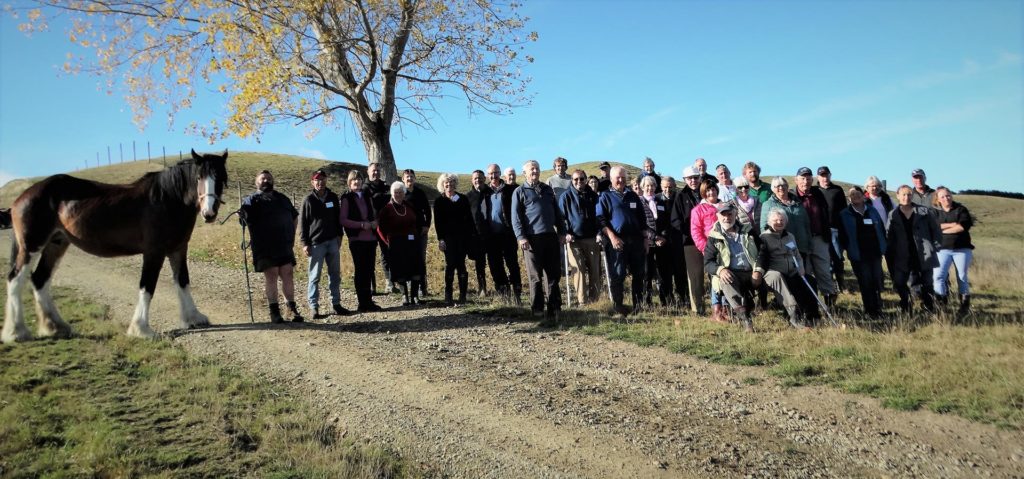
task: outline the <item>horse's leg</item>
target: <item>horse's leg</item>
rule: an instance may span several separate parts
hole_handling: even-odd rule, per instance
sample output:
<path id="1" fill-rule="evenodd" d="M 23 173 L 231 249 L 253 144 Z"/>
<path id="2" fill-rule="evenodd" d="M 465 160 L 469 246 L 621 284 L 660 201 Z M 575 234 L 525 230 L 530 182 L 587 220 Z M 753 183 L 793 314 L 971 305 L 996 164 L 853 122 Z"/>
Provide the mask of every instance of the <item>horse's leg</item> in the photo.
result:
<path id="1" fill-rule="evenodd" d="M 207 316 L 199 312 L 195 304 L 191 294 L 189 273 L 187 263 L 187 247 L 183 247 L 178 251 L 172 252 L 168 257 L 173 273 L 178 292 L 181 318 L 183 328 L 201 327 L 209 325 L 209 320 Z"/>
<path id="2" fill-rule="evenodd" d="M 50 294 L 50 285 L 53 273 L 70 245 L 68 238 L 62 233 L 58 232 L 51 237 L 50 241 L 43 250 L 38 264 L 32 273 L 31 277 L 34 288 L 38 321 L 37 335 L 44 337 L 69 337 L 72 332 L 70 326 L 62 319 Z"/>
<path id="3" fill-rule="evenodd" d="M 9 343 L 28 340 L 32 337 L 24 322 L 21 300 L 22 287 L 29 278 L 29 269 L 31 265 L 31 254 L 26 251 L 24 247 L 19 247 L 19 238 L 16 232 L 12 241 L 10 271 L 8 275 L 7 288 L 6 313 L 0 339 L 3 343 Z"/>
<path id="4" fill-rule="evenodd" d="M 143 264 L 140 282 L 139 301 L 127 332 L 131 336 L 150 338 L 155 337 L 156 333 L 149 327 L 149 314 L 150 304 L 164 259 L 163 254 L 148 252 L 143 254 Z"/>

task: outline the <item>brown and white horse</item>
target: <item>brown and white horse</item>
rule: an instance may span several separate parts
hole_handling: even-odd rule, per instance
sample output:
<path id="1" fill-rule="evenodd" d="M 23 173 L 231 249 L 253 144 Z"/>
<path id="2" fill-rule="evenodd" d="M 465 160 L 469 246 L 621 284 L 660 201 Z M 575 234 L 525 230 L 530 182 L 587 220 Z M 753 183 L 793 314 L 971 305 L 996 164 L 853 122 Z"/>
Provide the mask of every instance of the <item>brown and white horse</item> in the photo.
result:
<path id="1" fill-rule="evenodd" d="M 209 319 L 198 311 L 191 296 L 187 263 L 187 248 L 196 220 L 197 210 L 209 224 L 216 219 L 224 186 L 227 180 L 226 165 L 227 153 L 198 155 L 193 149 L 192 158 L 160 172 L 149 173 L 133 183 L 125 185 L 111 185 L 64 175 L 54 175 L 36 183 L 20 195 L 11 207 L 13 232 L 11 269 L 8 276 L 6 314 L 0 338 L 3 344 L 30 339 L 31 335 L 25 325 L 20 298 L 26 280 L 31 278 L 37 308 L 39 336 L 69 336 L 72 330 L 58 312 L 50 294 L 50 280 L 61 258 L 71 243 L 94 256 L 109 257 L 142 254 L 143 260 L 138 303 L 127 333 L 134 336 L 151 337 L 156 335 L 149 325 L 149 306 L 165 257 L 169 260 L 178 289 L 182 326 L 186 328 L 207 325 Z M 30 274 L 32 260 L 39 255 L 38 264 Z"/>

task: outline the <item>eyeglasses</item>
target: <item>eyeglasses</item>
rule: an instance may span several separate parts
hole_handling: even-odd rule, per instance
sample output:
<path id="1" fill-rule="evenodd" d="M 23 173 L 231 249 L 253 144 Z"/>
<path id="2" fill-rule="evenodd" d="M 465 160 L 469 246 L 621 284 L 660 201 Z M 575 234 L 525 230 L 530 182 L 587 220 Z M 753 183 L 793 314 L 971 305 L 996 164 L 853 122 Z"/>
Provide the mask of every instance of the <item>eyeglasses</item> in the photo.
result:
<path id="1" fill-rule="evenodd" d="M 583 178 L 573 178 L 572 181 L 575 182 L 583 182 L 587 179 Z"/>
<path id="2" fill-rule="evenodd" d="M 737 186 L 736 189 L 739 190 L 748 190 L 749 188 L 749 186 Z"/>

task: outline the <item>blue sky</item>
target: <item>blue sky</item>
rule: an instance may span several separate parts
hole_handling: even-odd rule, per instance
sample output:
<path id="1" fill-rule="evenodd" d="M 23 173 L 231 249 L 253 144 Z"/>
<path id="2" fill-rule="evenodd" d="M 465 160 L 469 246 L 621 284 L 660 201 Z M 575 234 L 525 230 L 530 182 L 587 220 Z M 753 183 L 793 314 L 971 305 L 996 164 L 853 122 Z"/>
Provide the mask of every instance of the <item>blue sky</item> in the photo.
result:
<path id="1" fill-rule="evenodd" d="M 655 159 L 659 171 L 675 176 L 698 155 L 736 170 L 746 161 L 757 161 L 767 174 L 793 174 L 801 166 L 830 165 L 836 179 L 858 182 L 873 174 L 889 181 L 890 188 L 909 181 L 912 168 L 925 168 L 931 185 L 1024 191 L 1024 63 L 1022 57 L 1024 8 L 1021 1 L 883 1 L 879 2 L 611 1 L 528 1 L 523 11 L 541 40 L 530 46 L 533 104 L 506 116 L 470 115 L 457 99 L 440 105 L 433 132 L 406 126 L 394 131 L 393 142 L 399 168 L 467 172 L 492 162 L 519 167 L 525 159 L 538 159 L 546 168 L 556 155 L 574 162 L 608 160 L 639 164 L 646 155 Z M 351 126 L 326 130 L 309 140 L 303 128 L 284 125 L 269 128 L 260 141 L 231 139 L 212 145 L 181 132 L 192 119 L 204 122 L 223 111 L 223 99 L 209 95 L 170 130 L 159 111 L 144 132 L 131 123 L 131 113 L 117 90 L 108 95 L 101 78 L 61 74 L 60 66 L 72 48 L 61 28 L 26 38 L 10 18 L 0 19 L 0 184 L 14 177 L 45 175 L 95 165 L 97 152 L 105 165 L 108 145 L 116 163 L 119 142 L 130 160 L 133 139 L 141 159 L 148 140 L 155 156 L 161 151 L 228 149 L 298 154 L 340 161 L 365 162 L 365 152 Z"/>

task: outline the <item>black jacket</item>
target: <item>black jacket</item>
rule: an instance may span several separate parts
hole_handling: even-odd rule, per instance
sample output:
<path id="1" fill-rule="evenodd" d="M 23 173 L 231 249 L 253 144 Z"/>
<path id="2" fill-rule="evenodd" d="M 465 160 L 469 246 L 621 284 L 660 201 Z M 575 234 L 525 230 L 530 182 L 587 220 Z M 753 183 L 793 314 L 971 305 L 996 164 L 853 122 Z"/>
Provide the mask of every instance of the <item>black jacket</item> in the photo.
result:
<path id="1" fill-rule="evenodd" d="M 407 193 L 407 200 L 417 212 L 417 226 L 429 228 L 432 221 L 432 212 L 430 203 L 423 188 L 418 186 Z"/>
<path id="2" fill-rule="evenodd" d="M 382 180 L 372 180 L 366 182 L 365 188 L 370 192 L 371 200 L 374 210 L 375 216 L 379 211 L 390 199 L 390 190 L 389 185 Z"/>
<path id="3" fill-rule="evenodd" d="M 795 276 L 799 274 L 794 261 L 803 266 L 802 259 L 798 251 L 795 238 L 792 234 L 785 230 L 780 234 L 766 228 L 759 237 L 760 242 L 757 262 L 757 267 L 765 271 L 776 271 L 787 277 Z"/>
<path id="4" fill-rule="evenodd" d="M 305 246 L 312 246 L 340 237 L 341 233 L 339 212 L 340 205 L 338 196 L 325 186 L 325 194 L 323 200 L 317 197 L 316 193 L 312 192 L 305 198 L 300 211 L 300 241 Z"/>
<path id="5" fill-rule="evenodd" d="M 472 187 L 466 194 L 470 209 L 470 213 L 472 218 L 476 235 L 483 237 L 487 236 L 488 230 L 486 217 L 490 206 L 490 195 L 494 192 L 486 185 L 479 191 Z"/>
<path id="6" fill-rule="evenodd" d="M 439 241 L 452 242 L 458 240 L 468 240 L 475 232 L 474 222 L 472 218 L 469 198 L 465 195 L 459 194 L 457 200 L 453 201 L 444 195 L 437 198 L 434 203 L 435 232 Z"/>
<path id="7" fill-rule="evenodd" d="M 841 224 L 840 216 L 840 212 L 848 206 L 846 196 L 842 188 L 835 184 L 831 184 L 826 188 L 822 188 L 818 185 L 811 188 L 817 190 L 822 194 L 827 204 L 828 212 L 831 228 L 839 228 Z"/>
<path id="8" fill-rule="evenodd" d="M 259 258 L 277 258 L 292 254 L 295 237 L 295 219 L 299 215 L 288 197 L 276 191 L 272 191 L 267 193 L 255 192 L 244 199 L 241 208 L 243 218 L 251 231 L 251 247 L 254 263 Z"/>
<path id="9" fill-rule="evenodd" d="M 677 192 L 671 209 L 670 222 L 671 227 L 670 232 L 670 239 L 678 244 L 685 245 L 694 245 L 690 230 L 690 215 L 692 210 L 700 201 L 699 194 L 688 186 L 685 186 Z"/>

